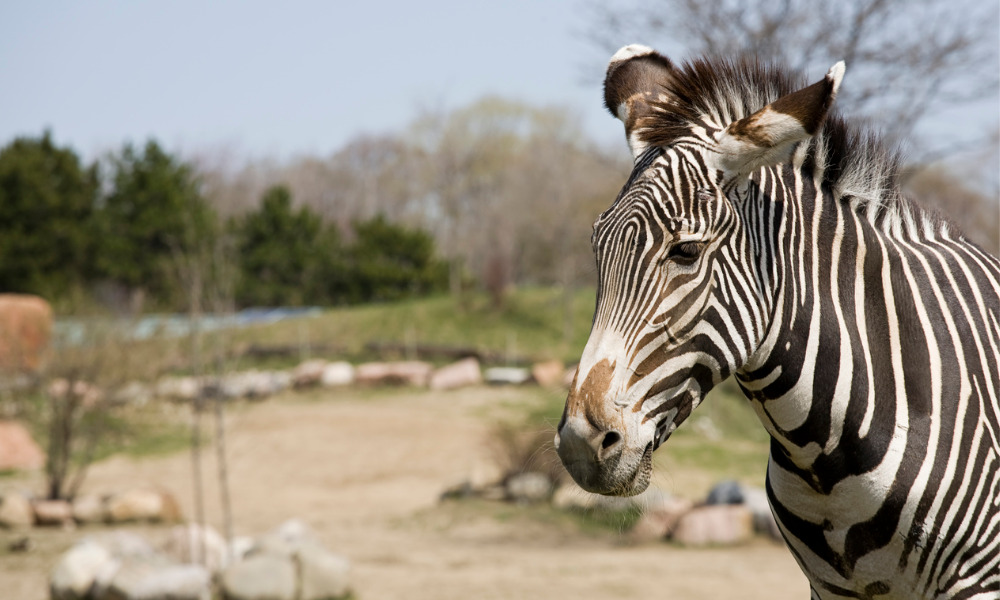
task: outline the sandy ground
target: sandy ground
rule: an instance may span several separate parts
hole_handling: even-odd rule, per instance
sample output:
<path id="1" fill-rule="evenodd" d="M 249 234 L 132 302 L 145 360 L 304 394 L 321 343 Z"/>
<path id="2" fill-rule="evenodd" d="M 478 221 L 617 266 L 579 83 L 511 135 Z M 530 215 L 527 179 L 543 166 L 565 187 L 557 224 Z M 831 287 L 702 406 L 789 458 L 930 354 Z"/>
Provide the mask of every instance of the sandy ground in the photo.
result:
<path id="1" fill-rule="evenodd" d="M 231 409 L 228 422 L 229 464 L 236 534 L 257 535 L 293 517 L 304 520 L 328 548 L 351 559 L 353 587 L 359 600 L 391 598 L 435 599 L 662 598 L 696 599 L 735 598 L 776 600 L 809 597 L 806 581 L 783 546 L 762 540 L 740 548 L 695 550 L 661 544 L 626 546 L 621 535 L 589 533 L 517 515 L 515 509 L 504 508 L 503 516 L 482 506 L 438 502 L 442 489 L 492 462 L 484 440 L 490 426 L 509 405 L 524 401 L 514 390 L 482 389 L 458 392 L 332 393 L 279 398 Z M 33 600 L 47 598 L 46 578 L 59 553 L 91 529 L 72 531 L 34 530 L 35 551 L 15 555 L 5 549 L 17 535 L 0 531 L 0 598 Z M 138 460 L 116 457 L 93 466 L 86 489 L 100 494 L 137 485 L 160 485 L 176 493 L 186 515 L 192 515 L 190 455 L 182 454 Z M 205 460 L 207 520 L 222 529 L 214 460 Z M 673 487 L 684 487 L 684 474 L 671 473 L 668 480 Z M 1 480 L 0 488 L 31 484 L 31 480 Z M 164 528 L 146 528 L 153 537 L 164 534 Z"/>

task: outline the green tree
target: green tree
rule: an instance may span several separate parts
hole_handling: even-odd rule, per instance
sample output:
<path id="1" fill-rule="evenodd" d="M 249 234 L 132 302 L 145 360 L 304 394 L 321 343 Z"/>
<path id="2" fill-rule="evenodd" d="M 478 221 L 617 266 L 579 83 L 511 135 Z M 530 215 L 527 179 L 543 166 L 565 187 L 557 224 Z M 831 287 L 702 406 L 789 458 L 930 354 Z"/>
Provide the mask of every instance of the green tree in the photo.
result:
<path id="1" fill-rule="evenodd" d="M 435 258 L 434 239 L 428 232 L 391 223 L 382 214 L 371 219 L 354 223 L 355 240 L 348 250 L 347 299 L 354 302 L 363 301 L 384 301 L 425 294 L 444 288 L 447 282 L 447 266 Z"/>
<path id="2" fill-rule="evenodd" d="M 120 155 L 111 157 L 111 192 L 107 195 L 99 212 L 100 246 L 98 265 L 101 274 L 141 297 L 148 293 L 157 304 L 175 307 L 185 301 L 186 296 L 173 275 L 172 264 L 177 256 L 190 253 L 203 240 L 217 232 L 216 217 L 200 194 L 198 178 L 192 167 L 164 151 L 156 142 L 151 139 L 140 153 L 130 144 L 126 144 Z"/>
<path id="3" fill-rule="evenodd" d="M 325 250 L 335 250 L 338 244 L 328 231 L 325 236 L 320 217 L 304 206 L 296 211 L 292 209 L 290 192 L 285 186 L 274 186 L 265 193 L 259 210 L 246 215 L 234 225 L 240 264 L 240 277 L 236 294 L 238 304 L 245 306 L 301 305 L 326 300 L 320 292 L 319 273 Z"/>
<path id="4" fill-rule="evenodd" d="M 92 217 L 97 187 L 97 167 L 84 168 L 76 154 L 69 148 L 59 147 L 53 142 L 50 132 L 46 132 L 39 138 L 17 138 L 0 151 L 0 291 L 29 292 L 57 299 L 85 281 L 92 252 Z"/>

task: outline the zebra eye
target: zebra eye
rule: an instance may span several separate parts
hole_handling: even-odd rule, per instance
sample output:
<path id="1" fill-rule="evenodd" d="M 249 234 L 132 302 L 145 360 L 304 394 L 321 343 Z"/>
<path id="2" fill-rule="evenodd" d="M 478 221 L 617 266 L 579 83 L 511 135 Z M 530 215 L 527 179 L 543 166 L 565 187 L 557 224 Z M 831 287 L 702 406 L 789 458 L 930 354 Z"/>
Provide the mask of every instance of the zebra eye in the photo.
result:
<path id="1" fill-rule="evenodd" d="M 701 246 L 699 242 L 690 241 L 674 244 L 668 251 L 667 258 L 673 262 L 685 265 L 693 264 L 698 258 L 700 254 Z"/>

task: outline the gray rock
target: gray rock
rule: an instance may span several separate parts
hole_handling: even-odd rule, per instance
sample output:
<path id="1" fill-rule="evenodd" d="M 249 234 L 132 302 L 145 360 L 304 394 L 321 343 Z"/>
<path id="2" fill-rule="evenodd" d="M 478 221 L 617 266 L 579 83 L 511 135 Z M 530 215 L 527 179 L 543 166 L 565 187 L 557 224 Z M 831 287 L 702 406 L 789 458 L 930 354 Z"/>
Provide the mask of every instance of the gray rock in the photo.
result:
<path id="1" fill-rule="evenodd" d="M 159 564 L 147 562 L 126 562 L 114 575 L 103 592 L 102 600 L 211 600 L 211 577 L 206 569 L 198 565 Z"/>
<path id="2" fill-rule="evenodd" d="M 741 490 L 743 497 L 743 504 L 749 509 L 753 516 L 754 529 L 758 533 L 770 536 L 772 538 L 779 541 L 783 540 L 780 530 L 777 525 L 770 507 L 765 489 L 748 486 L 743 486 Z"/>
<path id="3" fill-rule="evenodd" d="M 527 383 L 531 380 L 531 374 L 528 369 L 512 367 L 494 367 L 485 370 L 484 376 L 487 383 L 494 385 L 519 385 Z"/>
<path id="4" fill-rule="evenodd" d="M 706 499 L 705 504 L 710 505 L 733 505 L 744 503 L 743 487 L 738 481 L 728 480 L 716 484 L 710 491 Z"/>
<path id="5" fill-rule="evenodd" d="M 15 492 L 9 492 L 0 497 L 0 527 L 11 529 L 17 529 L 30 528 L 34 521 L 34 513 L 30 501 L 22 494 Z"/>
<path id="6" fill-rule="evenodd" d="M 221 584 L 224 597 L 228 600 L 296 600 L 296 571 L 291 558 L 272 554 L 253 554 L 244 560 L 230 566 L 222 573 Z"/>
<path id="7" fill-rule="evenodd" d="M 87 597 L 91 590 L 99 573 L 103 569 L 107 569 L 115 560 L 111 553 L 105 547 L 93 540 L 86 539 L 74 546 L 61 557 L 51 573 L 49 583 L 51 600 L 82 600 Z"/>
<path id="8" fill-rule="evenodd" d="M 547 475 L 541 473 L 528 471 L 510 476 L 507 480 L 505 487 L 508 499 L 515 502 L 533 503 L 547 501 L 552 494 L 553 483 Z"/>
<path id="9" fill-rule="evenodd" d="M 203 526 L 193 523 L 185 525 L 179 525 L 171 528 L 168 539 L 164 547 L 165 554 L 180 563 L 205 565 L 212 573 L 220 571 L 230 564 L 230 549 L 220 534 L 210 526 Z"/>
<path id="10" fill-rule="evenodd" d="M 349 591 L 349 564 L 346 559 L 334 554 L 315 544 L 304 544 L 299 550 L 296 555 L 298 562 L 300 577 L 300 600 L 326 600 L 346 596 Z"/>

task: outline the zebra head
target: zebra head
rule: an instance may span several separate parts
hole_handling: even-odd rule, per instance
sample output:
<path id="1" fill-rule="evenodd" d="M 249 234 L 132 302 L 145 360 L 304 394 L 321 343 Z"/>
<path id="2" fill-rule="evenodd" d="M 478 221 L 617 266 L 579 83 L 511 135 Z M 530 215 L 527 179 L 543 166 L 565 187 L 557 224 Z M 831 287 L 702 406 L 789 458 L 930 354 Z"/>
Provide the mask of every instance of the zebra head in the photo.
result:
<path id="1" fill-rule="evenodd" d="M 633 495 L 646 489 L 652 470 L 652 452 L 686 419 L 710 389 L 745 364 L 764 337 L 768 312 L 768 273 L 765 243 L 746 226 L 753 217 L 745 202 L 753 173 L 765 167 L 787 162 L 800 142 L 816 133 L 835 96 L 844 71 L 843 63 L 836 64 L 822 81 L 792 93 L 763 101 L 748 114 L 700 111 L 695 90 L 674 85 L 675 67 L 667 58 L 643 46 L 627 46 L 613 56 L 605 79 L 605 104 L 622 121 L 636 165 L 614 204 L 595 221 L 592 240 L 598 268 L 597 304 L 591 333 L 570 391 L 555 441 L 560 457 L 575 480 L 585 489 L 604 494 Z"/>

